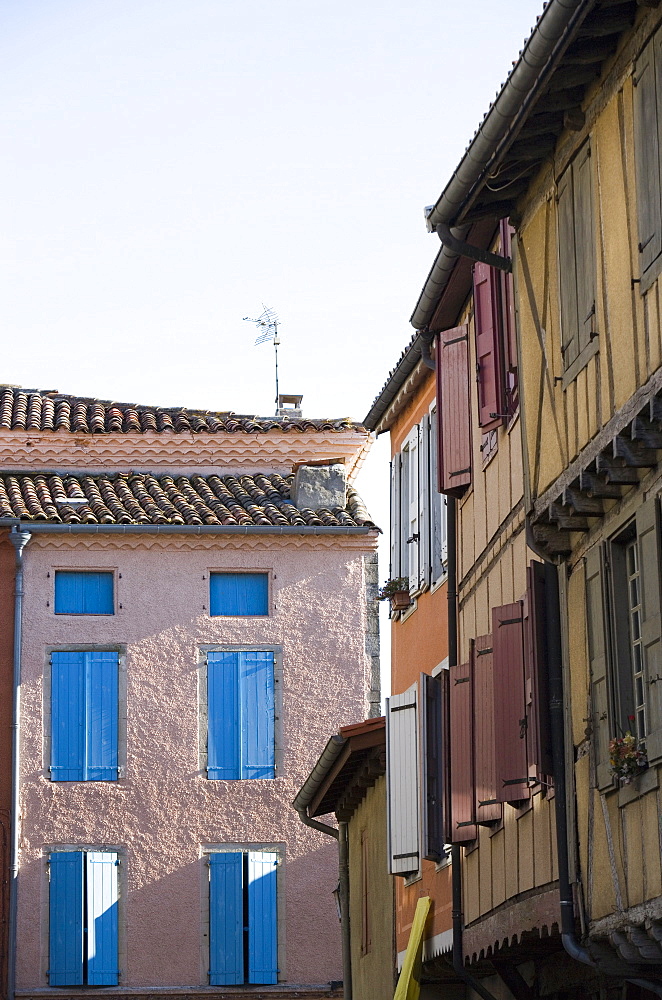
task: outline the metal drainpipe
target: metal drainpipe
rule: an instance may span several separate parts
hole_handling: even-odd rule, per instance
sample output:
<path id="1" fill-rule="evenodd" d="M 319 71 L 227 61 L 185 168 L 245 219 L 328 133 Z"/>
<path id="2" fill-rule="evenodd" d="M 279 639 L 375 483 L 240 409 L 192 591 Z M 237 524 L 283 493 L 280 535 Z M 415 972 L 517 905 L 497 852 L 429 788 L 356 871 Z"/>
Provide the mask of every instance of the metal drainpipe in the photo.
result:
<path id="1" fill-rule="evenodd" d="M 461 852 L 460 844 L 452 844 L 451 849 L 452 875 L 452 929 L 453 933 L 452 958 L 454 971 L 470 988 L 485 1000 L 496 1000 L 493 994 L 469 973 L 464 964 L 463 947 L 463 918 Z M 457 549 L 456 545 L 457 531 L 457 501 L 449 496 L 447 500 L 447 540 L 448 562 L 447 596 L 448 604 L 448 646 L 449 664 L 454 667 L 458 661 L 458 643 L 457 620 L 458 607 L 457 594 Z"/>
<path id="2" fill-rule="evenodd" d="M 563 947 L 570 957 L 579 962 L 600 971 L 599 966 L 577 939 L 575 928 L 574 903 L 569 876 L 567 809 L 565 763 L 565 728 L 564 721 L 560 605 L 558 591 L 558 573 L 565 571 L 565 563 L 553 563 L 537 546 L 532 549 L 543 559 L 545 567 L 545 607 L 547 626 L 547 661 L 549 685 L 550 725 L 552 736 L 552 752 L 555 792 L 555 812 L 561 919 L 561 936 Z M 631 978 L 626 980 L 662 996 L 662 985 L 651 981 Z M 527 516 L 527 544 L 531 547 L 536 546 Z"/>
<path id="3" fill-rule="evenodd" d="M 22 616 L 23 593 L 23 551 L 31 537 L 31 532 L 13 527 L 9 534 L 9 538 L 15 549 L 16 564 L 14 614 L 13 665 L 12 765 L 12 785 L 10 871 L 10 899 L 8 937 L 8 999 L 13 1000 L 15 995 L 18 883 L 20 828 L 19 816 L 20 802 L 20 702 L 21 680 Z"/>
<path id="4" fill-rule="evenodd" d="M 339 821 L 338 829 L 310 818 L 307 814 L 306 809 L 295 799 L 293 804 L 302 822 L 306 825 L 338 840 L 338 852 L 342 952 L 343 974 L 343 1000 L 352 1000 L 351 953 L 350 918 L 349 903 L 349 855 L 348 826 L 347 822 Z"/>

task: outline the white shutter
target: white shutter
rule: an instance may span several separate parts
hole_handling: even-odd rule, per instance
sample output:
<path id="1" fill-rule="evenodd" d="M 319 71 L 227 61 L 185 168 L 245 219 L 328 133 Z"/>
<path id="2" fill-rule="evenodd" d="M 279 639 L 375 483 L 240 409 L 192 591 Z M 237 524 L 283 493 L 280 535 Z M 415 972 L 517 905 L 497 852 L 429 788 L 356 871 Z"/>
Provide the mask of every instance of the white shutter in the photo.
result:
<path id="1" fill-rule="evenodd" d="M 413 685 L 406 693 L 391 696 L 386 702 L 387 784 L 388 805 L 387 809 L 389 870 L 391 874 L 408 875 L 419 870 L 420 861 L 419 782 L 419 761 L 417 731 L 417 686 Z"/>
<path id="2" fill-rule="evenodd" d="M 400 455 L 400 499 L 398 525 L 399 559 L 399 575 L 403 577 L 409 577 L 409 547 L 407 543 L 409 522 L 409 506 L 410 484 L 409 472 L 410 464 L 410 453 L 409 448 L 406 443 Z"/>
<path id="3" fill-rule="evenodd" d="M 408 467 L 408 516 L 406 541 L 408 556 L 407 560 L 410 592 L 416 592 L 419 588 L 419 500 L 419 428 L 416 424 L 407 440 L 407 447 L 409 456 Z"/>
<path id="4" fill-rule="evenodd" d="M 391 490 L 390 513 L 390 578 L 395 578 L 401 575 L 400 568 L 400 553 L 401 519 L 400 513 L 401 497 L 400 481 L 401 465 L 401 455 L 398 453 L 393 456 L 391 463 Z"/>
<path id="5" fill-rule="evenodd" d="M 430 480 L 430 420 L 429 415 L 425 415 L 421 421 L 419 435 L 419 546 L 419 587 L 424 588 L 429 587 L 431 580 L 431 560 L 430 555 L 431 523 L 431 511 L 430 500 L 432 487 Z"/>

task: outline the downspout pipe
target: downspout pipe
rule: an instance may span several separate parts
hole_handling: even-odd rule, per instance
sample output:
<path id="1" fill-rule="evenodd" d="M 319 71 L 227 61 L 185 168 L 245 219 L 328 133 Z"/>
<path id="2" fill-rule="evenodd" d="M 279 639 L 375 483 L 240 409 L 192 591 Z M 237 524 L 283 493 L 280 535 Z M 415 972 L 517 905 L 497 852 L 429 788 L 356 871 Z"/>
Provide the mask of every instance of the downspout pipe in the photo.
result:
<path id="1" fill-rule="evenodd" d="M 461 845 L 452 843 L 451 850 L 452 880 L 452 962 L 454 971 L 470 989 L 486 1000 L 497 1000 L 465 967 L 463 951 L 463 923 Z M 447 496 L 447 534 L 448 568 L 447 587 L 448 613 L 448 648 L 449 664 L 454 667 L 458 662 L 458 640 L 457 619 L 458 609 L 457 586 L 457 504 L 455 497 Z"/>
<path id="2" fill-rule="evenodd" d="M 466 202 L 491 160 L 509 139 L 519 122 L 525 118 L 542 82 L 554 68 L 570 41 L 574 29 L 587 15 L 594 5 L 593 0 L 550 0 L 523 49 L 520 57 L 477 131 L 464 156 L 438 200 L 427 214 L 427 229 L 434 233 L 440 224 L 448 226 L 454 240 L 464 241 L 471 227 L 459 220 Z M 410 321 L 418 331 L 429 324 L 459 255 L 444 244 L 432 266 Z"/>
<path id="3" fill-rule="evenodd" d="M 564 949 L 572 959 L 601 971 L 599 966 L 579 941 L 576 934 L 574 904 L 569 874 L 568 833 L 565 760 L 565 732 L 563 702 L 563 683 L 560 610 L 558 574 L 565 571 L 565 561 L 555 565 L 548 557 L 544 559 L 545 573 L 545 607 L 547 627 L 547 657 L 553 773 L 555 789 L 555 808 L 561 926 L 561 938 Z M 642 987 L 662 997 L 662 984 L 642 979 L 627 978 L 628 982 Z"/>
<path id="4" fill-rule="evenodd" d="M 16 570 L 15 575 L 13 661 L 12 761 L 12 793 L 10 847 L 10 875 L 9 886 L 10 894 L 8 940 L 8 1000 L 13 1000 L 15 995 L 18 897 L 18 885 L 20 830 L 19 814 L 20 806 L 20 723 L 21 717 L 20 704 L 21 682 L 22 626 L 22 611 L 24 591 L 23 576 L 23 551 L 31 537 L 31 532 L 13 527 L 9 534 L 9 538 L 15 549 Z"/>

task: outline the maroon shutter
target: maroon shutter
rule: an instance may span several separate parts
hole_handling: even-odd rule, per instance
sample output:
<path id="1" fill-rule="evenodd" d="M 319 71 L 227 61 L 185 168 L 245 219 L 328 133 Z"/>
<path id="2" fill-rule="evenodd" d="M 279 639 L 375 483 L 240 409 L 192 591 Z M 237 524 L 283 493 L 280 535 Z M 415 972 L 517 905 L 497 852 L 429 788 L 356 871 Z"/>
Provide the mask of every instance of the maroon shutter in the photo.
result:
<path id="1" fill-rule="evenodd" d="M 503 398 L 501 328 L 499 284 L 499 272 L 487 264 L 479 262 L 475 264 L 473 270 L 474 316 L 475 330 L 479 425 L 485 430 L 501 425 L 505 406 Z"/>
<path id="2" fill-rule="evenodd" d="M 451 812 L 450 839 L 452 843 L 460 843 L 475 839 L 477 832 L 475 822 L 474 797 L 474 756 L 473 749 L 472 688 L 470 663 L 450 667 L 450 763 L 451 785 Z"/>
<path id="3" fill-rule="evenodd" d="M 493 609 L 493 656 L 494 714 L 497 780 L 497 797 L 500 801 L 511 802 L 529 798 L 526 728 L 527 724 L 525 697 L 523 631 L 523 607 L 521 601 Z"/>
<path id="4" fill-rule="evenodd" d="M 525 652 L 525 691 L 527 706 L 527 736 L 529 771 L 530 777 L 550 781 L 553 772 L 549 707 L 548 674 L 548 662 L 546 642 L 546 585 L 544 564 L 532 560 L 527 570 L 527 592 L 525 622 L 526 643 Z"/>
<path id="5" fill-rule="evenodd" d="M 439 491 L 460 498 L 471 484 L 471 431 L 469 377 L 468 327 L 466 325 L 441 332 L 437 346 L 437 406 L 439 463 Z"/>
<path id="6" fill-rule="evenodd" d="M 443 801 L 444 797 L 444 781 L 443 766 L 444 762 L 443 741 L 444 733 L 442 699 L 442 678 L 421 674 L 420 683 L 424 713 L 423 725 L 425 737 L 421 752 L 425 755 L 423 772 L 424 779 L 422 811 L 423 825 L 422 857 L 437 862 L 441 861 L 445 856 Z"/>
<path id="7" fill-rule="evenodd" d="M 475 776 L 476 798 L 476 819 L 478 824 L 495 822 L 501 818 L 502 806 L 496 792 L 497 782 L 495 748 L 492 635 L 477 637 L 473 645 L 473 689 L 474 711 Z"/>
<path id="8" fill-rule="evenodd" d="M 503 336 L 504 364 L 506 399 L 506 411 L 511 414 L 515 411 L 518 403 L 518 362 L 516 332 L 514 298 L 513 273 L 500 272 L 501 296 L 501 309 Z M 501 252 L 503 256 L 512 257 L 512 236 L 515 231 L 509 223 L 508 219 L 504 218 L 500 222 Z"/>

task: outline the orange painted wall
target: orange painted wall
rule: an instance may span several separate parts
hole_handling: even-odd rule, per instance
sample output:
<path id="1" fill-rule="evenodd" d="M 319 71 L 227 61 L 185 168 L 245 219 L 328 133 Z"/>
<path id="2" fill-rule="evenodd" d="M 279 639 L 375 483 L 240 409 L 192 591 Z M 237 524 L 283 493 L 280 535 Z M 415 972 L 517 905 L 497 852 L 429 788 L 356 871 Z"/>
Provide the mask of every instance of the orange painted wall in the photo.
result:
<path id="1" fill-rule="evenodd" d="M 443 582 L 434 592 L 424 592 L 417 600 L 417 608 L 403 620 L 391 622 L 391 691 L 400 694 L 419 678 L 421 672 L 430 673 L 448 654 L 447 583 Z M 426 926 L 426 937 L 431 937 L 452 927 L 450 866 L 437 871 L 434 862 L 424 861 L 422 865 L 422 878 L 406 887 L 403 879 L 396 876 L 396 952 L 406 949 L 417 900 L 422 896 L 430 896 L 432 905 L 430 917 Z M 425 383 L 412 395 L 412 399 L 391 427 L 391 455 L 398 453 L 411 430 L 429 410 L 435 399 L 436 389 L 434 372 L 430 371 Z"/>
<path id="2" fill-rule="evenodd" d="M 14 549 L 8 539 L 8 531 L 0 531 L 0 538 L 0 996 L 7 997 L 7 958 L 9 899 L 10 827 L 12 757 L 13 650 L 14 568 L 15 564 Z"/>

